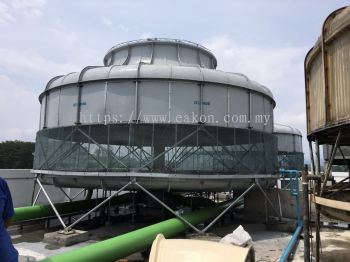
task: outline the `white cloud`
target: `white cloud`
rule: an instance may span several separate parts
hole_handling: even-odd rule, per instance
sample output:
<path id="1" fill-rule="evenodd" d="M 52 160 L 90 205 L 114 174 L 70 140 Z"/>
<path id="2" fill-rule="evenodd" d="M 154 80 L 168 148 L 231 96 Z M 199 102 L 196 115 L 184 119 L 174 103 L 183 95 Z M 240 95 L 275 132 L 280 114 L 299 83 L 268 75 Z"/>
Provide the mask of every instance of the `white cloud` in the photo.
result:
<path id="1" fill-rule="evenodd" d="M 118 24 L 117 27 L 118 29 L 124 32 L 129 32 L 129 28 L 126 26 L 122 24 Z"/>
<path id="2" fill-rule="evenodd" d="M 43 14 L 41 10 L 46 3 L 46 1 L 44 0 L 6 0 L 2 3 L 0 3 L 0 23 L 5 24 L 10 22 L 14 22 L 16 21 L 15 17 L 18 15 L 23 16 L 29 19 L 36 19 L 40 18 L 44 15 Z"/>
<path id="3" fill-rule="evenodd" d="M 224 35 L 208 39 L 204 45 L 210 49 L 216 56 L 218 60 L 218 69 L 236 72 L 243 73 L 253 80 L 257 81 L 266 86 L 272 91 L 277 105 L 275 109 L 275 122 L 290 125 L 301 130 L 304 137 L 304 152 L 308 151 L 306 144 L 306 117 L 305 110 L 304 87 L 303 63 L 306 52 L 309 48 L 301 46 L 289 47 L 264 48 L 240 44 L 230 37 Z"/>
<path id="4" fill-rule="evenodd" d="M 6 0 L 7 3 L 13 8 L 17 10 L 23 10 L 34 9 L 43 7 L 46 3 L 46 1 L 44 0 Z"/>
<path id="5" fill-rule="evenodd" d="M 227 36 L 221 36 L 215 38 L 209 39 L 205 45 L 206 46 L 213 51 L 218 58 L 220 68 L 229 71 L 235 70 L 248 75 L 253 79 L 265 84 L 269 84 L 269 87 L 275 89 L 287 88 L 288 84 L 286 84 L 287 79 L 294 81 L 296 80 L 292 77 L 299 76 L 303 69 L 303 60 L 305 49 L 304 47 L 291 47 L 271 48 L 269 49 L 243 45 L 236 42 L 231 38 Z"/>
<path id="6" fill-rule="evenodd" d="M 9 6 L 3 3 L 0 3 L 0 24 L 5 24 L 9 22 L 15 22 L 15 19 L 10 12 L 10 10 Z"/>
<path id="7" fill-rule="evenodd" d="M 112 21 L 105 17 L 101 17 L 101 20 L 103 24 L 107 27 L 111 29 L 113 29 L 113 25 Z"/>
<path id="8" fill-rule="evenodd" d="M 25 16 L 30 19 L 32 18 L 34 19 L 38 19 L 42 18 L 43 14 L 43 13 L 40 9 L 34 8 L 33 9 L 29 9 L 23 13 L 24 15 Z"/>
<path id="9" fill-rule="evenodd" d="M 58 63 L 48 60 L 41 56 L 35 53 L 28 52 L 12 49 L 0 48 L 0 68 L 3 68 L 16 74 L 33 74 L 40 75 L 41 78 L 49 80 L 51 77 L 62 74 L 66 74 L 72 72 L 77 71 L 82 69 L 82 66 L 74 64 L 68 63 Z"/>
<path id="10" fill-rule="evenodd" d="M 39 103 L 37 98 L 37 94 L 28 90 L 24 87 L 19 85 L 7 76 L 3 74 L 0 74 L 0 110 L 1 114 L 0 121 L 0 140 L 15 140 L 34 141 L 36 132 L 39 124 Z"/>
<path id="11" fill-rule="evenodd" d="M 109 19 L 103 16 L 101 18 L 102 23 L 108 28 L 112 30 L 116 29 L 115 28 L 126 33 L 129 32 L 129 27 L 125 26 L 127 25 L 122 24 L 118 24 L 115 26 L 114 27 L 114 23 Z"/>
<path id="12" fill-rule="evenodd" d="M 142 39 L 147 39 L 152 37 L 150 33 L 144 33 L 139 37 Z"/>
<path id="13" fill-rule="evenodd" d="M 301 108 L 300 112 L 292 112 L 291 110 L 281 109 L 279 113 L 275 115 L 275 123 L 279 123 L 287 125 L 289 125 L 300 130 L 303 134 L 304 142 L 303 140 L 304 146 L 304 152 L 307 152 L 307 147 L 306 132 L 307 134 L 306 127 L 306 111 Z"/>

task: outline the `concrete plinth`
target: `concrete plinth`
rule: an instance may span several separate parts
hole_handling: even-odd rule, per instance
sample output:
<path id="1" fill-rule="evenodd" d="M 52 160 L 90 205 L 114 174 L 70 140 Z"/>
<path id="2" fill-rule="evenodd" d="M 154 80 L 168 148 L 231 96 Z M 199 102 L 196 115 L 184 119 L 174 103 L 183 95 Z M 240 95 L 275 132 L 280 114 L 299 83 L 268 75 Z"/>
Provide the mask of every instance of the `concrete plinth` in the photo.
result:
<path id="1" fill-rule="evenodd" d="M 246 195 L 244 199 L 244 211 L 245 215 L 249 218 L 254 218 L 255 221 L 263 222 L 267 217 L 272 216 L 277 216 L 277 215 L 266 200 L 260 190 L 253 190 Z M 291 219 L 295 220 L 297 216 L 296 213 L 296 206 L 295 197 L 290 195 L 289 190 L 282 190 L 270 189 L 265 191 L 277 211 L 282 212 L 282 217 Z M 301 197 L 300 202 L 302 208 L 302 199 Z"/>
<path id="2" fill-rule="evenodd" d="M 74 244 L 83 242 L 88 240 L 89 236 L 88 231 L 75 230 L 67 234 L 60 231 L 52 232 L 44 234 L 44 242 L 47 243 L 62 246 L 70 246 Z"/>

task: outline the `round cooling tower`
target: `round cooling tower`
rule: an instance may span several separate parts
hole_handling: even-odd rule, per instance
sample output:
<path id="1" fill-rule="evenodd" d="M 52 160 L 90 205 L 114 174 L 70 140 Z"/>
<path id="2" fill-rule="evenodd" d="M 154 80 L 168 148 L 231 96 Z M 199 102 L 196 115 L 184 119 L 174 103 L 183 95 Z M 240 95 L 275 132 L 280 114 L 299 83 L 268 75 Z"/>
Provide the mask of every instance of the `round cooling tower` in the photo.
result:
<path id="1" fill-rule="evenodd" d="M 37 134 L 34 167 L 33 172 L 39 175 L 44 183 L 65 187 L 103 188 L 108 189 L 119 188 L 134 178 L 145 187 L 152 190 L 201 191 L 241 189 L 250 184 L 254 178 L 262 178 L 261 184 L 267 187 L 274 177 L 275 160 L 277 157 L 276 138 L 273 134 L 273 110 L 275 103 L 272 94 L 269 89 L 251 80 L 244 75 L 216 70 L 217 61 L 214 55 L 207 49 L 191 42 L 169 39 L 148 39 L 122 43 L 110 49 L 104 57 L 104 66 L 88 66 L 80 71 L 56 77 L 49 81 L 44 91 L 39 98 L 41 106 L 40 129 Z"/>
<path id="2" fill-rule="evenodd" d="M 328 16 L 323 25 L 321 35 L 314 46 L 308 53 L 305 59 L 305 78 L 308 139 L 312 141 L 318 141 L 319 144 L 334 144 L 340 129 L 343 130 L 338 144 L 341 146 L 350 145 L 350 138 L 349 134 L 350 126 L 350 76 L 349 72 L 350 64 L 350 6 L 336 10 Z"/>
<path id="3" fill-rule="evenodd" d="M 304 156 L 302 146 L 302 133 L 297 129 L 290 126 L 279 124 L 274 124 L 274 129 L 273 133 L 277 136 L 277 141 L 278 157 L 279 167 L 285 169 L 303 170 L 304 162 Z"/>

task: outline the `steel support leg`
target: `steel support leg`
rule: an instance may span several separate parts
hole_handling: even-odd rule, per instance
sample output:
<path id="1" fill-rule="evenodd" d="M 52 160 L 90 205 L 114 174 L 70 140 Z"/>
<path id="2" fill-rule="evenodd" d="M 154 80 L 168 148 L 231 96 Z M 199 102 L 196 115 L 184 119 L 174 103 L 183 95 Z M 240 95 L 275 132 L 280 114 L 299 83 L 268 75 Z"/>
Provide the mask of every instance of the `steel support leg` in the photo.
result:
<path id="1" fill-rule="evenodd" d="M 320 261 L 320 253 L 321 243 L 320 230 L 321 226 L 320 217 L 320 205 L 315 203 L 316 215 L 316 219 L 315 223 L 316 229 L 315 235 L 316 234 L 315 253 L 315 261 L 318 262 Z M 317 195 L 320 195 L 321 185 L 321 180 L 317 180 L 316 185 L 316 191 Z"/>
<path id="2" fill-rule="evenodd" d="M 184 218 L 178 214 L 167 205 L 146 189 L 138 183 L 136 181 L 132 182 L 137 186 L 143 191 L 151 197 L 165 208 L 174 215 L 190 227 L 198 233 L 202 232 L 200 230 L 189 222 Z"/>
<path id="3" fill-rule="evenodd" d="M 336 141 L 332 150 L 330 158 L 328 162 L 327 169 L 326 167 L 325 176 L 322 185 L 320 193 L 320 195 L 321 197 L 325 189 L 327 182 L 331 169 L 332 164 L 338 147 L 341 136 L 341 130 L 339 130 L 336 140 Z"/>
<path id="4" fill-rule="evenodd" d="M 39 189 L 35 198 L 32 203 L 32 206 L 35 206 L 39 196 L 42 190 L 40 186 Z"/>
<path id="5" fill-rule="evenodd" d="M 314 155 L 313 149 L 312 142 L 313 141 L 309 140 L 309 145 L 310 157 L 311 161 L 312 173 L 314 175 L 316 174 L 316 170 L 315 166 Z"/>
<path id="6" fill-rule="evenodd" d="M 129 182 L 117 191 L 115 192 L 110 196 L 97 205 L 92 209 L 88 212 L 83 215 L 72 224 L 67 227 L 65 227 L 64 231 L 67 232 L 68 232 L 77 224 L 83 219 L 89 215 L 103 205 L 115 196 L 119 194 L 119 193 L 125 189 L 131 184 L 134 183 L 131 181 Z"/>
<path id="7" fill-rule="evenodd" d="M 231 207 L 235 204 L 245 195 L 256 185 L 254 184 L 253 184 L 248 188 L 237 198 L 220 214 L 205 228 L 200 232 L 203 233 L 204 233 L 218 221 L 227 211 L 231 209 Z"/>
<path id="8" fill-rule="evenodd" d="M 49 202 L 49 203 L 53 209 L 57 217 L 65 230 L 66 226 L 67 227 L 66 225 L 62 219 L 56 208 L 48 195 L 46 191 L 41 183 L 39 178 L 38 177 L 37 182 L 38 184 L 46 197 Z"/>
<path id="9" fill-rule="evenodd" d="M 204 233 L 216 223 L 225 213 L 229 210 L 245 195 L 255 186 L 255 183 L 251 185 L 237 198 L 228 206 L 226 207 L 224 211 L 215 218 L 207 227 L 202 230 L 200 230 L 189 222 L 184 218 L 178 214 L 163 202 L 160 200 L 154 195 L 134 180 L 134 184 L 151 197 L 166 209 L 194 230 L 198 233 Z"/>
<path id="10" fill-rule="evenodd" d="M 79 195 L 85 191 L 85 189 L 83 189 L 80 191 L 71 198 L 73 200 L 79 196 Z"/>
<path id="11" fill-rule="evenodd" d="M 309 220 L 309 185 L 307 175 L 308 177 L 308 167 L 306 166 L 302 176 L 303 199 L 303 209 L 304 207 L 303 222 L 304 242 L 304 261 L 306 262 L 310 262 L 310 241 Z"/>
<path id="12" fill-rule="evenodd" d="M 59 186 L 60 191 L 69 199 L 69 202 L 72 202 L 72 200 L 68 194 L 60 187 Z"/>
<path id="13" fill-rule="evenodd" d="M 36 173 L 34 180 L 33 188 L 31 201 L 32 205 L 34 205 L 33 202 L 34 204 L 34 200 L 36 185 L 37 182 L 38 176 Z"/>

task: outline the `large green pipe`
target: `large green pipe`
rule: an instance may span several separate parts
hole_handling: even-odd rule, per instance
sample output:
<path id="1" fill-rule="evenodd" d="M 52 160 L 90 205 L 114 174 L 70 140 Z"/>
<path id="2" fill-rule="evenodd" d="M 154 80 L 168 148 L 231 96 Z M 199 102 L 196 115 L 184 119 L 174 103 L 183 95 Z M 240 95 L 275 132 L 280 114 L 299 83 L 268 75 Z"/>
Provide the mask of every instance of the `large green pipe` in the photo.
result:
<path id="1" fill-rule="evenodd" d="M 174 218 L 130 232 L 110 239 L 93 244 L 48 258 L 40 261 L 43 262 L 65 262 L 69 261 L 80 262 L 94 262 L 98 261 L 105 262 L 110 262 L 127 257 L 127 256 L 136 252 L 147 248 L 151 245 L 157 234 L 162 233 L 167 238 L 173 237 L 189 227 L 179 219 Z M 195 225 L 215 217 L 225 208 L 221 205 L 194 212 L 183 216 L 186 219 L 191 223 Z"/>
<path id="2" fill-rule="evenodd" d="M 55 213 L 50 205 L 34 205 L 36 206 L 31 206 L 15 208 L 15 214 L 12 220 L 14 223 L 19 222 L 35 219 L 45 218 L 46 217 L 55 216 Z M 59 203 L 55 204 L 57 211 L 61 214 L 66 214 L 76 212 L 89 210 L 96 206 L 96 205 L 104 200 L 104 198 L 96 199 L 89 199 L 78 201 Z M 184 205 L 202 206 L 206 206 L 213 205 L 213 202 L 209 202 L 212 201 L 207 199 L 197 197 L 192 199 L 180 196 L 181 195 L 175 195 L 171 197 L 173 197 L 180 203 Z M 111 205 L 123 204 L 132 202 L 132 194 L 128 193 L 111 199 Z M 107 203 L 104 205 L 108 205 L 108 201 Z"/>
<path id="3" fill-rule="evenodd" d="M 50 205 L 37 205 L 33 206 L 15 208 L 15 214 L 12 220 L 12 222 L 16 223 L 20 222 L 34 219 L 38 219 L 53 216 L 55 216 L 55 213 Z M 105 198 L 98 198 L 100 199 L 95 199 L 76 201 L 71 202 L 59 203 L 55 204 L 57 211 L 61 214 L 66 214 L 76 212 L 89 210 L 95 207 L 98 203 L 102 202 Z M 111 205 L 123 204 L 132 202 L 132 194 L 127 194 L 117 196 L 111 199 Z M 105 206 L 109 205 L 108 201 Z"/>

